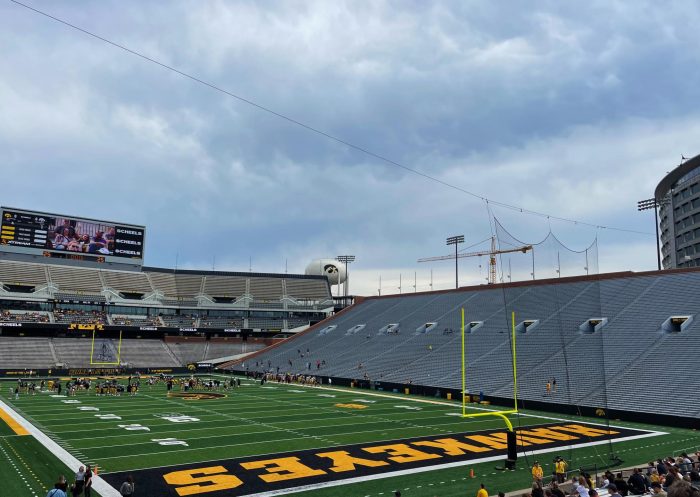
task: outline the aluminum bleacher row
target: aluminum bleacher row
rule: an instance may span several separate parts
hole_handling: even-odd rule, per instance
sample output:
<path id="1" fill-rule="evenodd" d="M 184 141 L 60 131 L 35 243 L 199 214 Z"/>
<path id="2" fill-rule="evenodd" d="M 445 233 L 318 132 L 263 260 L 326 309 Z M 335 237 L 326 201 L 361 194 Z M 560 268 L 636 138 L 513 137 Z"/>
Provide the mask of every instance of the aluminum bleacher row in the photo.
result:
<path id="1" fill-rule="evenodd" d="M 647 273 L 624 273 L 468 288 L 451 291 L 368 298 L 307 331 L 245 360 L 248 369 L 253 363 L 268 364 L 285 372 L 303 373 L 311 362 L 313 371 L 326 376 L 412 384 L 444 388 L 461 389 L 461 309 L 465 308 L 466 334 L 467 389 L 472 393 L 482 392 L 488 396 L 512 398 L 511 313 L 515 311 L 519 398 L 526 400 L 696 417 L 700 416 L 700 400 L 694 392 L 700 355 L 700 271 L 690 269 Z M 669 388 L 662 402 L 652 402 L 650 392 Z M 557 391 L 545 396 L 545 383 L 556 377 Z M 325 361 L 325 366 L 317 370 L 316 361 Z M 233 368 L 243 370 L 241 362 Z"/>
<path id="2" fill-rule="evenodd" d="M 118 340 L 101 340 L 100 345 L 104 342 L 109 358 L 99 358 L 100 349 L 89 339 L 77 338 L 12 337 L 0 336 L 0 368 L 50 369 L 59 364 L 71 368 L 82 368 L 99 367 L 91 363 L 91 354 L 94 362 L 114 362 L 118 356 L 121 364 L 136 368 L 177 367 L 193 362 L 233 356 L 258 350 L 264 347 L 265 343 L 261 341 L 251 341 L 245 342 L 240 340 L 218 341 L 203 341 L 140 339 L 122 339 L 120 350 Z"/>

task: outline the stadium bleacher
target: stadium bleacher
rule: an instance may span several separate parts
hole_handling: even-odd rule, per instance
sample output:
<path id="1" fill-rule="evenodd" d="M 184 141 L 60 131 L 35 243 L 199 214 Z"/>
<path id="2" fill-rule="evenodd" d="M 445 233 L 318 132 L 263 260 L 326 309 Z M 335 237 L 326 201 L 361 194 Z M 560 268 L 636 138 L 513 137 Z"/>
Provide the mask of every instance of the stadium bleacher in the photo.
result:
<path id="1" fill-rule="evenodd" d="M 0 336 L 0 363 L 3 368 L 43 368 L 50 367 L 56 363 L 48 338 L 30 337 L 8 337 Z"/>
<path id="2" fill-rule="evenodd" d="M 0 307 L 7 315 L 0 320 L 28 323 L 87 324 L 94 322 L 114 326 L 143 326 L 223 328 L 242 328 L 247 325 L 247 317 L 252 321 L 249 327 L 279 329 L 284 326 L 284 319 L 294 313 L 293 328 L 301 322 L 316 321 L 333 310 L 333 304 L 327 280 L 321 277 L 248 273 L 185 271 L 144 267 L 141 271 L 79 267 L 67 265 L 26 262 L 1 258 L 0 263 Z M 45 305 L 40 315 L 24 311 L 28 300 Z M 280 311 L 281 318 L 269 319 L 265 311 Z M 138 310 L 124 307 L 113 310 L 110 304 L 142 307 Z M 163 314 L 162 318 L 138 318 L 146 313 L 152 316 Z M 230 318 L 225 316 L 225 309 L 236 310 Z M 215 309 L 211 318 L 199 319 Z"/>
<path id="3" fill-rule="evenodd" d="M 660 408 L 638 392 L 645 385 L 654 385 L 672 363 L 676 371 L 696 368 L 700 345 L 700 324 L 694 319 L 680 332 L 662 332 L 662 324 L 671 316 L 694 316 L 700 308 L 700 271 L 688 270 L 641 274 L 625 273 L 534 282 L 492 287 L 484 286 L 445 292 L 368 298 L 318 326 L 256 356 L 256 360 L 293 373 L 303 373 L 308 361 L 326 360 L 322 375 L 352 379 L 368 378 L 372 380 L 457 389 L 461 388 L 461 334 L 443 331 L 460 329 L 460 308 L 465 308 L 467 322 L 484 322 L 466 340 L 468 390 L 502 398 L 512 397 L 513 387 L 510 357 L 511 312 L 515 312 L 517 325 L 527 320 L 537 324 L 517 333 L 519 395 L 521 399 L 649 412 L 675 411 L 679 408 L 672 402 Z M 583 332 L 581 327 L 587 320 L 606 318 L 605 326 L 594 332 Z M 557 379 L 557 392 L 545 397 L 545 385 L 552 377 Z M 391 323 L 400 323 L 398 333 L 381 332 Z M 429 332 L 421 331 L 429 321 L 439 323 Z M 309 349 L 311 357 L 300 358 L 298 351 Z M 693 410 L 700 414 L 700 400 L 694 400 Z M 353 326 L 365 324 L 361 331 L 353 332 Z M 328 325 L 337 325 L 336 329 L 325 333 Z M 682 400 L 687 410 L 688 396 L 682 396 Z"/>

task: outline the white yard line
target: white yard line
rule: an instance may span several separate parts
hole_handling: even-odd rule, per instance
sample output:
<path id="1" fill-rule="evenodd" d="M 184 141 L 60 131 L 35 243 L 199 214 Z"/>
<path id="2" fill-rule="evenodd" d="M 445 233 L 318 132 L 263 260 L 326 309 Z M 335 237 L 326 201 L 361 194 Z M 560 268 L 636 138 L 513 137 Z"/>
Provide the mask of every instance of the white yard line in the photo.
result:
<path id="1" fill-rule="evenodd" d="M 69 467 L 72 471 L 77 472 L 79 468 L 83 463 L 77 459 L 24 418 L 11 407 L 0 399 L 0 407 L 6 412 L 19 424 L 24 428 L 51 453 Z M 93 477 L 93 489 L 103 497 L 120 497 L 120 493 L 110 485 L 97 475 Z"/>

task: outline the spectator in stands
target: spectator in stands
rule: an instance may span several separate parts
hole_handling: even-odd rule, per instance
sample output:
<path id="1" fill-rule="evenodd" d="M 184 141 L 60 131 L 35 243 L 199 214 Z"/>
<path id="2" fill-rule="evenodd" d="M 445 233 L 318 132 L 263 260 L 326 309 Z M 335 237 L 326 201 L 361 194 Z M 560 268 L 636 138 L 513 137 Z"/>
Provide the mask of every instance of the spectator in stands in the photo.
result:
<path id="1" fill-rule="evenodd" d="M 614 474 L 612 473 L 608 470 L 606 470 L 603 476 L 600 488 L 607 488 L 614 479 Z"/>
<path id="2" fill-rule="evenodd" d="M 656 468 L 658 472 L 661 477 L 665 476 L 668 472 L 668 469 L 665 463 L 662 459 L 658 459 L 657 462 Z"/>
<path id="3" fill-rule="evenodd" d="M 532 497 L 544 497 L 544 492 L 540 481 L 534 481 L 532 485 L 531 493 Z"/>
<path id="4" fill-rule="evenodd" d="M 622 497 L 618 491 L 617 487 L 614 483 L 610 483 L 612 484 L 609 484 L 607 489 L 609 493 L 610 497 Z"/>
<path id="5" fill-rule="evenodd" d="M 648 489 L 646 482 L 639 468 L 634 468 L 632 475 L 629 478 L 627 482 L 628 486 L 630 492 L 634 494 L 639 495 L 646 493 Z"/>
<path id="6" fill-rule="evenodd" d="M 700 489 L 700 473 L 696 470 L 692 470 L 689 474 L 689 479 L 692 486 L 696 488 Z"/>
<path id="7" fill-rule="evenodd" d="M 53 241 L 54 248 L 57 250 L 65 250 L 70 242 L 70 238 L 62 234 L 58 233 L 56 233 L 56 234 Z"/>
<path id="8" fill-rule="evenodd" d="M 71 226 L 69 219 L 64 219 L 62 225 L 57 226 L 54 230 L 55 233 L 64 236 L 68 238 L 72 238 L 76 235 L 75 228 Z"/>
<path id="9" fill-rule="evenodd" d="M 572 490 L 571 495 L 581 497 L 589 497 L 588 486 L 586 480 L 584 476 L 579 476 L 578 479 L 573 478 L 572 483 Z"/>
<path id="10" fill-rule="evenodd" d="M 111 227 L 108 231 L 104 236 L 104 237 L 107 242 L 107 248 L 109 251 L 113 251 L 116 237 L 115 227 Z"/>
<path id="11" fill-rule="evenodd" d="M 70 239 L 66 247 L 68 251 L 77 252 L 82 252 L 81 248 L 80 239 L 78 236 L 78 238 L 74 238 Z"/>
<path id="12" fill-rule="evenodd" d="M 693 461 L 689 458 L 687 452 L 686 454 L 685 452 L 681 454 L 681 462 L 680 469 L 683 473 L 687 473 L 691 471 L 693 466 Z"/>
<path id="13" fill-rule="evenodd" d="M 552 495 L 555 497 L 565 497 L 565 496 L 564 492 L 560 489 L 558 484 L 556 481 L 552 481 L 550 485 Z"/>
<path id="14" fill-rule="evenodd" d="M 108 252 L 107 248 L 107 241 L 104 237 L 102 231 L 97 231 L 92 238 L 88 248 L 88 253 L 103 253 Z"/>
<path id="15" fill-rule="evenodd" d="M 653 482 L 651 485 L 651 491 L 652 497 L 667 497 L 667 493 L 663 490 L 661 484 L 658 482 Z"/>
<path id="16" fill-rule="evenodd" d="M 677 468 L 673 466 L 668 466 L 668 472 L 665 477 L 663 483 L 664 489 L 668 490 L 670 486 L 677 481 L 682 480 L 682 478 L 679 473 Z"/>
<path id="17" fill-rule="evenodd" d="M 625 481 L 621 472 L 618 472 L 615 479 L 613 482 L 619 494 L 623 497 L 628 496 L 628 486 L 626 481 Z"/>
<path id="18" fill-rule="evenodd" d="M 676 480 L 668 489 L 668 497 L 696 497 L 700 496 L 700 490 L 694 487 L 688 482 L 681 480 Z"/>

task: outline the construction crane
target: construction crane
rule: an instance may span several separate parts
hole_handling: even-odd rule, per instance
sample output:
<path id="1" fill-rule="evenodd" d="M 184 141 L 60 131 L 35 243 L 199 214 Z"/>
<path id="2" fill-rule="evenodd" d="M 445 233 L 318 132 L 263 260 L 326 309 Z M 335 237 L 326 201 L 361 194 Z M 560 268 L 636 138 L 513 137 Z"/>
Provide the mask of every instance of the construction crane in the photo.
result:
<path id="1" fill-rule="evenodd" d="M 517 252 L 526 253 L 533 248 L 532 245 L 526 245 L 509 249 L 497 250 L 495 237 L 491 237 L 491 249 L 484 251 L 457 253 L 456 258 L 462 258 L 488 256 L 489 258 L 489 271 L 488 284 L 495 284 L 497 275 L 496 256 L 500 254 L 513 253 Z M 454 254 L 449 255 L 423 258 L 417 260 L 418 263 L 456 259 Z"/>

